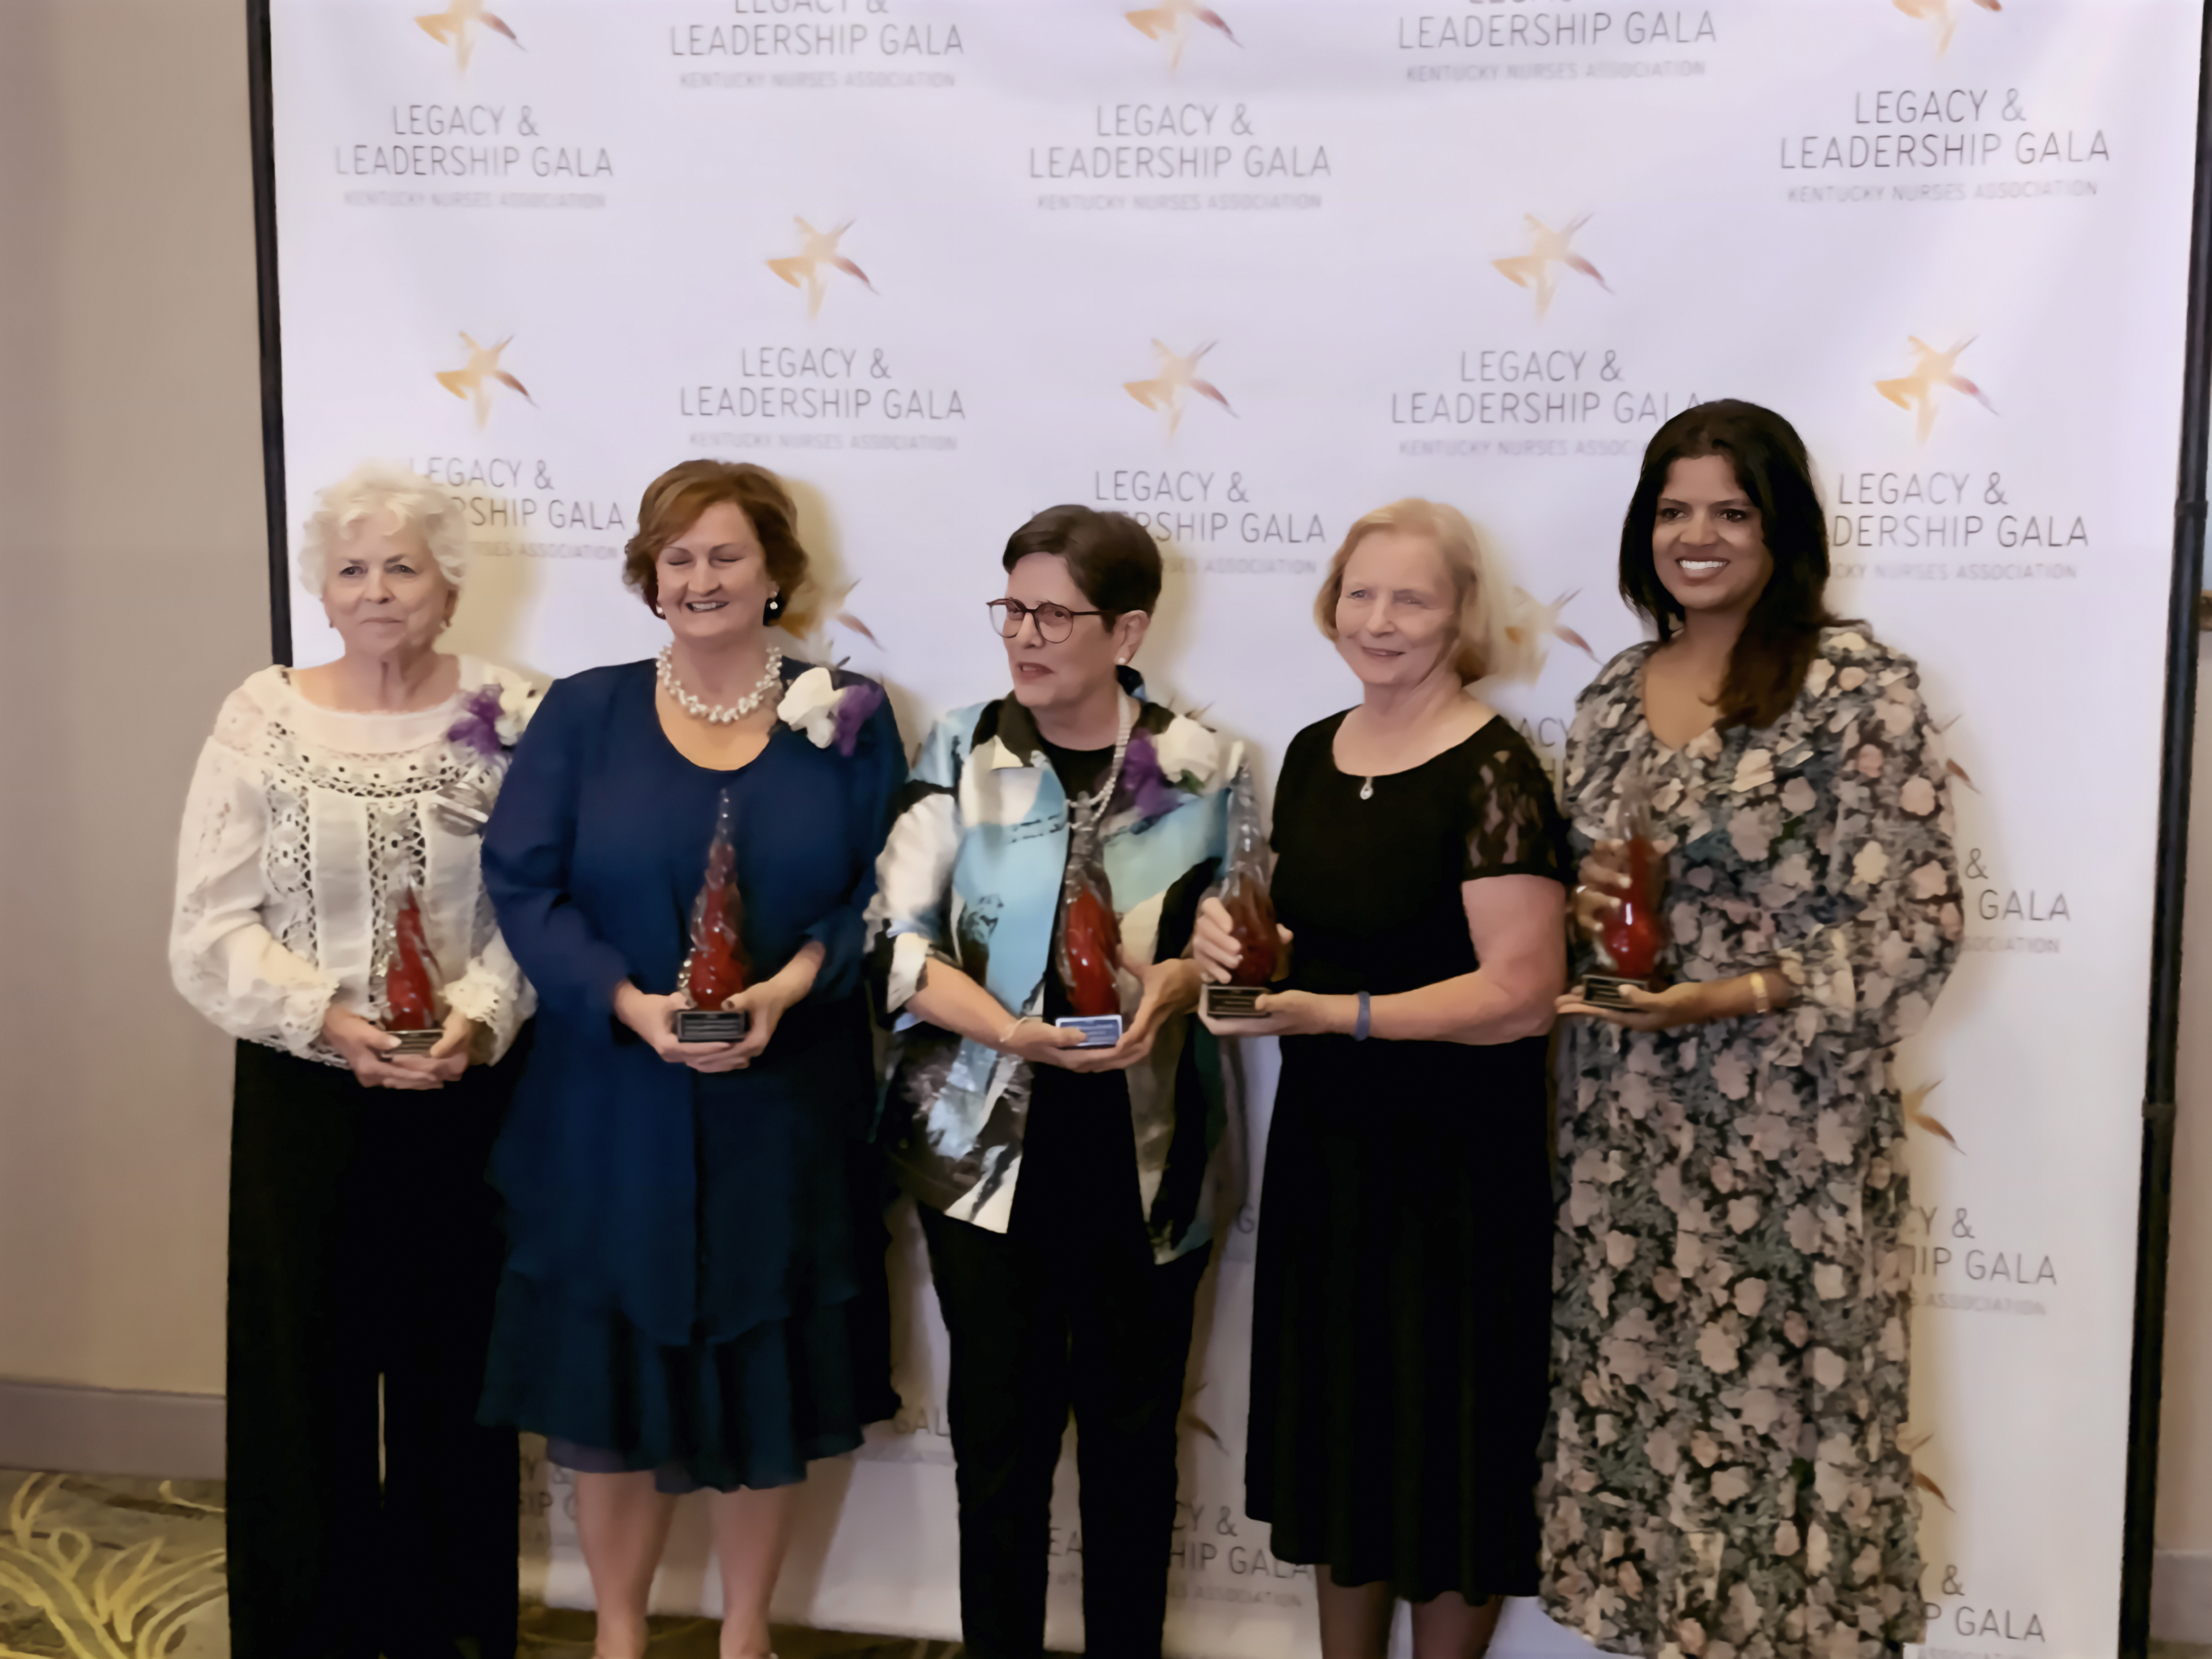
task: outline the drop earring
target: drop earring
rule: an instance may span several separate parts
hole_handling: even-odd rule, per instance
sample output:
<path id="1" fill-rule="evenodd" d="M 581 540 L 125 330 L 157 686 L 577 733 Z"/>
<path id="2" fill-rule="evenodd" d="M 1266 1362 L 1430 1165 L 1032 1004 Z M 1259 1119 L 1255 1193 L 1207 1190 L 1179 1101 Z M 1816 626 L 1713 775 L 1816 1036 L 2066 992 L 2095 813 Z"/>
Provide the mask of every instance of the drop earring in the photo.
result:
<path id="1" fill-rule="evenodd" d="M 763 613 L 763 623 L 769 625 L 773 625 L 777 623 L 786 609 L 786 600 L 779 591 L 771 594 L 765 605 Z"/>

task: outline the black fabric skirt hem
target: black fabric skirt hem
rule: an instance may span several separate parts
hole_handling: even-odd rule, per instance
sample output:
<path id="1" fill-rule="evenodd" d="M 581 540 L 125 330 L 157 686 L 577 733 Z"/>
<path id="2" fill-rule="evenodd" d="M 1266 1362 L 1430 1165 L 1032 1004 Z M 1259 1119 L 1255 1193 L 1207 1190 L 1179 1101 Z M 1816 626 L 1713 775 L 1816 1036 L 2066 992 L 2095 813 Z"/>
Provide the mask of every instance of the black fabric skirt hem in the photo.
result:
<path id="1" fill-rule="evenodd" d="M 1333 1559 L 1327 1548 L 1310 1547 L 1289 1530 L 1252 1508 L 1248 1499 L 1247 1516 L 1270 1525 L 1269 1551 L 1277 1561 L 1327 1570 L 1331 1582 L 1340 1588 L 1352 1589 L 1378 1583 L 1387 1583 L 1394 1597 L 1419 1606 L 1443 1594 L 1456 1593 L 1473 1606 L 1496 1596 L 1529 1597 L 1539 1593 L 1540 1576 L 1533 1555 L 1525 1573 L 1484 1574 L 1478 1578 L 1401 1571 L 1387 1563 L 1358 1558 Z"/>

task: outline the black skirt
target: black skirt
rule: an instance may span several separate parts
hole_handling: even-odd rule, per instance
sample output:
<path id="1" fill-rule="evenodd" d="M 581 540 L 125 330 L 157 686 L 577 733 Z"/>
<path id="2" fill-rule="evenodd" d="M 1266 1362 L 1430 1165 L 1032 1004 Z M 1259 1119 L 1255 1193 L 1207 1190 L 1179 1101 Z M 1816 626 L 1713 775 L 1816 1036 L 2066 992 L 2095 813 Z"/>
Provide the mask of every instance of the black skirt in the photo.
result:
<path id="1" fill-rule="evenodd" d="M 1247 1475 L 1247 1511 L 1271 1523 L 1277 1559 L 1327 1567 L 1340 1586 L 1387 1582 L 1395 1595 L 1417 1602 L 1454 1590 L 1473 1601 L 1536 1590 L 1538 1445 L 1546 1407 L 1551 1218 L 1541 1042 L 1484 1049 L 1439 1043 L 1354 1042 L 1335 1036 L 1287 1039 L 1267 1157 L 1256 1272 Z"/>

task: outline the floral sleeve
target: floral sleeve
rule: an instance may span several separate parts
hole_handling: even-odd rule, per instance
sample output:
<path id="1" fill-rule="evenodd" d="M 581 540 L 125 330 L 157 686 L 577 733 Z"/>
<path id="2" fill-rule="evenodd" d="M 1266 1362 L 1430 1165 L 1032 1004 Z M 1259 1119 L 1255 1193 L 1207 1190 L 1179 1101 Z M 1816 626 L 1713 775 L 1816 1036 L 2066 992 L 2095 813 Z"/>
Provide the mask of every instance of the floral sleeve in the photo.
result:
<path id="1" fill-rule="evenodd" d="M 1940 742 L 1919 695 L 1917 672 L 1910 661 L 1846 633 L 1812 666 L 1806 681 L 1807 741 L 1821 751 L 1826 788 L 1814 788 L 1813 767 L 1784 782 L 1778 795 L 1783 818 L 1767 893 L 1778 962 L 1797 993 L 1800 1040 L 1859 1034 L 1863 1046 L 1887 1047 L 1913 1033 L 1924 1020 L 1958 954 L 1964 919 L 1953 845 L 1953 814 Z"/>

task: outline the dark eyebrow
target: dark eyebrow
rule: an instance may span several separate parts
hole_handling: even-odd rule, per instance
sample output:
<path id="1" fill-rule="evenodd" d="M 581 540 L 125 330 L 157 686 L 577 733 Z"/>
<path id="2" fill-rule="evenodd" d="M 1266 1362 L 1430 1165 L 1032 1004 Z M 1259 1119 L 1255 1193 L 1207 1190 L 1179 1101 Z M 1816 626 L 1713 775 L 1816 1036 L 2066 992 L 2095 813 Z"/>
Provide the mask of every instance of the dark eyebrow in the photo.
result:
<path id="1" fill-rule="evenodd" d="M 1754 505 L 1747 495 L 1740 495 L 1735 497 L 1725 498 L 1714 501 L 1712 505 L 1717 507 L 1739 507 L 1755 510 Z M 1681 498 L 1662 495 L 1656 505 L 1685 507 L 1691 504 Z"/>

